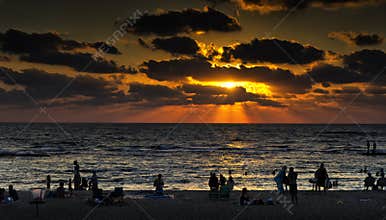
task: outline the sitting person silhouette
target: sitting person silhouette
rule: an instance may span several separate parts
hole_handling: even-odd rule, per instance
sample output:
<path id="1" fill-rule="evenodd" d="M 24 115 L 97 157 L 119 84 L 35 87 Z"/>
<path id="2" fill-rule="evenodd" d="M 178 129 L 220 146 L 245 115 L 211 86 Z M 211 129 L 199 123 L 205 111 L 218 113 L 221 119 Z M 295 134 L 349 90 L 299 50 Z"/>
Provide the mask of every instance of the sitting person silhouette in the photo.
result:
<path id="1" fill-rule="evenodd" d="M 153 185 L 155 188 L 155 194 L 159 195 L 163 195 L 163 189 L 164 183 L 162 177 L 161 173 L 160 175 L 159 173 L 158 176 L 155 180 Z"/>
<path id="2" fill-rule="evenodd" d="M 373 189 L 375 185 L 375 179 L 376 178 L 372 177 L 371 173 L 368 173 L 368 177 L 365 178 L 364 182 L 365 190 L 368 190 L 370 186 Z"/>
<path id="3" fill-rule="evenodd" d="M 249 205 L 250 198 L 249 197 L 247 188 L 243 188 L 241 193 L 240 200 L 240 205 L 242 206 Z"/>
<path id="4" fill-rule="evenodd" d="M 383 190 L 383 186 L 384 188 L 386 185 L 386 180 L 384 176 L 384 173 L 381 173 L 380 177 L 377 181 L 377 183 L 378 189 Z"/>
<path id="5" fill-rule="evenodd" d="M 65 193 L 64 182 L 62 181 L 60 181 L 59 186 L 56 190 L 56 197 L 59 198 L 65 198 Z"/>

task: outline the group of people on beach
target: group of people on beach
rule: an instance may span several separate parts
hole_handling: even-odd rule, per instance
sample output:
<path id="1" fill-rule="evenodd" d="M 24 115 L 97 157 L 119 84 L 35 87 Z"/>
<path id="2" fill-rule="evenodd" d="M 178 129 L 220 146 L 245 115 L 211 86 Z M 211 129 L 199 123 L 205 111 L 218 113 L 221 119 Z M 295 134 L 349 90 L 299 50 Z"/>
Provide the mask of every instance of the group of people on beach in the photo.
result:
<path id="1" fill-rule="evenodd" d="M 210 175 L 210 177 L 208 183 L 209 188 L 212 193 L 219 193 L 223 196 L 225 197 L 229 196 L 229 193 L 233 190 L 235 183 L 231 174 L 232 173 L 230 169 L 228 172 L 229 176 L 227 180 L 226 177 L 224 175 L 220 174 L 219 179 L 217 176 L 215 172 L 211 172 Z"/>
<path id="2" fill-rule="evenodd" d="M 285 185 L 285 189 L 287 190 L 287 186 L 289 186 L 289 189 L 291 196 L 292 201 L 297 203 L 297 179 L 298 175 L 295 171 L 293 167 L 290 167 L 289 170 L 288 175 L 286 174 L 287 166 L 283 166 L 282 168 L 274 178 L 274 180 L 277 186 L 278 191 L 280 194 L 284 193 L 284 189 L 283 185 Z"/>
<path id="3" fill-rule="evenodd" d="M 79 163 L 75 160 L 73 163 L 74 167 L 73 174 L 73 178 L 68 180 L 68 190 L 64 189 L 65 181 L 59 181 L 59 186 L 55 191 L 51 191 L 51 176 L 48 174 L 46 181 L 48 194 L 46 195 L 49 197 L 62 198 L 70 197 L 74 191 L 89 190 L 93 192 L 93 199 L 103 200 L 102 191 L 98 186 L 98 178 L 95 171 L 92 172 L 91 178 L 81 177 Z M 278 194 L 283 194 L 287 191 L 289 185 L 289 192 L 291 196 L 291 200 L 294 204 L 298 202 L 297 193 L 297 184 L 298 174 L 293 167 L 290 167 L 287 175 L 287 166 L 283 166 L 276 174 L 276 170 L 272 172 L 275 176 L 273 179 L 276 184 Z M 220 173 L 218 178 L 215 172 L 211 172 L 208 183 L 210 194 L 216 198 L 229 198 L 229 194 L 233 190 L 235 183 L 230 169 L 228 173 L 229 174 L 228 179 L 222 174 Z M 316 191 L 321 191 L 321 187 L 325 191 L 335 185 L 336 187 L 338 185 L 337 181 L 331 182 L 327 170 L 322 162 L 319 167 L 314 173 L 314 177 L 308 181 L 312 184 L 312 189 Z M 383 190 L 383 187 L 386 187 L 386 181 L 383 167 L 376 175 L 380 177 L 376 180 L 369 171 L 364 181 L 365 190 Z M 0 203 L 11 203 L 19 199 L 18 194 L 12 185 L 9 185 L 7 194 L 5 188 L 0 188 Z M 159 173 L 153 183 L 156 196 L 162 196 L 164 192 L 164 181 L 162 175 Z M 243 188 L 241 192 L 240 201 L 240 205 L 246 205 L 251 203 L 247 188 Z M 115 191 L 110 193 L 109 197 L 115 196 L 119 197 L 123 197 L 123 189 L 120 187 L 116 187 Z M 365 168 L 365 172 L 367 172 L 367 168 Z M 74 187 L 72 187 L 72 183 L 74 183 Z"/>
<path id="4" fill-rule="evenodd" d="M 96 171 L 92 171 L 92 175 L 90 178 L 82 177 L 81 178 L 80 171 L 80 167 L 78 161 L 75 160 L 73 163 L 74 167 L 73 172 L 73 178 L 69 178 L 68 183 L 68 191 L 66 191 L 65 186 L 65 181 L 61 180 L 59 181 L 59 185 L 57 189 L 55 191 L 51 191 L 51 176 L 49 175 L 47 176 L 46 181 L 47 188 L 48 192 L 48 196 L 59 198 L 71 197 L 73 191 L 90 190 L 93 192 L 93 196 L 96 198 L 99 192 L 98 183 L 98 178 L 96 174 Z M 74 188 L 73 186 L 74 183 Z"/>
<path id="5" fill-rule="evenodd" d="M 277 175 L 275 175 L 274 180 L 276 184 L 277 188 L 278 194 L 284 194 L 285 191 L 288 191 L 289 186 L 289 191 L 291 198 L 292 203 L 296 204 L 298 203 L 297 190 L 298 192 L 297 185 L 298 174 L 295 170 L 294 167 L 290 167 L 287 175 L 287 166 L 283 166 L 276 174 L 276 170 L 272 173 Z M 313 190 L 320 191 L 323 186 L 324 192 L 329 188 L 331 188 L 328 174 L 326 168 L 324 167 L 324 163 L 321 163 L 319 167 L 314 174 L 314 178 L 310 179 L 310 181 L 313 185 Z M 240 200 L 240 205 L 246 205 L 258 203 L 263 203 L 263 201 L 258 200 L 254 200 L 250 201 L 247 188 L 243 188 L 241 193 Z M 272 201 L 268 201 L 268 203 L 272 203 Z"/>
<path id="6" fill-rule="evenodd" d="M 17 192 L 14 188 L 13 185 L 9 185 L 8 188 L 8 193 L 4 188 L 0 188 L 0 204 L 10 204 L 15 201 L 19 200 L 19 197 Z"/>
<path id="7" fill-rule="evenodd" d="M 369 140 L 367 140 L 367 155 L 374 154 L 376 154 L 376 151 L 377 145 L 375 141 L 373 141 L 373 147 L 371 152 L 370 153 L 371 144 Z"/>
<path id="8" fill-rule="evenodd" d="M 370 190 L 368 189 L 377 190 L 383 190 L 383 187 L 386 187 L 386 182 L 384 170 L 382 167 L 379 172 L 376 173 L 376 176 L 379 176 L 378 180 L 376 182 L 376 178 L 372 176 L 372 175 L 369 171 L 367 176 L 364 181 L 365 190 Z"/>

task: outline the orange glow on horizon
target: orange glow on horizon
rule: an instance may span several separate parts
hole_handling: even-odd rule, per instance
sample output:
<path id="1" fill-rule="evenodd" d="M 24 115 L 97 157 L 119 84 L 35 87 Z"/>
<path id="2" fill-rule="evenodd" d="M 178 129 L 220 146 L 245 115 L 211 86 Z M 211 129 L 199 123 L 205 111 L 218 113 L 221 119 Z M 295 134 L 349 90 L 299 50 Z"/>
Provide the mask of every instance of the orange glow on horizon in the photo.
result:
<path id="1" fill-rule="evenodd" d="M 205 86 L 216 86 L 231 89 L 237 87 L 242 87 L 246 89 L 246 91 L 251 93 L 264 95 L 267 96 L 272 96 L 272 92 L 270 86 L 264 83 L 253 82 L 245 81 L 199 81 L 189 77 L 188 80 L 193 84 L 197 84 Z"/>

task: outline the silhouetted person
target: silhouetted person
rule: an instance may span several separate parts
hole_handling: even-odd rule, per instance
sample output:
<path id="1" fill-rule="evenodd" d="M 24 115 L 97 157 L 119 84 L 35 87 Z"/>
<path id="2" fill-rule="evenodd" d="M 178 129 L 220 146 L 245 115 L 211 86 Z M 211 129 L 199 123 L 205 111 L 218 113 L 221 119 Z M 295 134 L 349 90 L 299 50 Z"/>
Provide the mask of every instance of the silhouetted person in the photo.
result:
<path id="1" fill-rule="evenodd" d="M 81 184 L 80 189 L 83 190 L 87 190 L 88 186 L 88 183 L 87 178 L 83 177 L 81 179 Z"/>
<path id="2" fill-rule="evenodd" d="M 248 193 L 247 188 L 243 188 L 241 193 L 240 200 L 240 205 L 243 206 L 248 205 L 250 200 Z"/>
<path id="3" fill-rule="evenodd" d="M 4 188 L 0 188 L 0 204 L 4 202 L 5 198 L 5 189 Z"/>
<path id="4" fill-rule="evenodd" d="M 14 200 L 12 201 L 17 201 L 19 199 L 17 191 L 13 188 L 13 185 L 9 185 L 9 189 L 8 191 L 9 197 L 10 197 Z"/>
<path id="5" fill-rule="evenodd" d="M 79 172 L 80 172 L 80 167 L 76 159 L 73 163 L 74 165 L 74 175 Z"/>
<path id="6" fill-rule="evenodd" d="M 65 182 L 61 181 L 59 182 L 59 186 L 56 190 L 56 197 L 59 198 L 65 198 L 65 192 L 64 183 Z"/>
<path id="7" fill-rule="evenodd" d="M 328 174 L 326 168 L 324 167 L 324 163 L 321 163 L 319 168 L 315 173 L 315 177 L 317 181 L 316 184 L 316 189 L 320 191 L 322 186 L 323 187 L 325 192 L 327 189 L 326 182 L 328 178 Z"/>
<path id="8" fill-rule="evenodd" d="M 283 183 L 284 179 L 286 175 L 286 171 L 287 167 L 285 166 L 282 167 L 282 168 L 275 177 L 274 180 L 276 182 L 278 190 L 279 193 L 283 193 L 284 192 Z"/>
<path id="9" fill-rule="evenodd" d="M 73 178 L 74 184 L 74 189 L 76 190 L 80 190 L 81 188 L 81 177 L 79 171 L 77 171 L 74 176 L 74 180 Z"/>
<path id="10" fill-rule="evenodd" d="M 367 140 L 367 154 L 370 154 L 370 149 L 371 145 L 369 140 Z"/>
<path id="11" fill-rule="evenodd" d="M 372 177 L 371 173 L 368 173 L 368 177 L 366 177 L 364 181 L 365 189 L 366 190 L 370 189 L 369 188 L 369 187 L 374 188 L 375 183 L 375 179 L 376 178 Z"/>
<path id="12" fill-rule="evenodd" d="M 221 174 L 220 175 L 220 180 L 219 184 L 220 182 L 220 186 L 225 186 L 227 181 L 225 177 Z"/>
<path id="13" fill-rule="evenodd" d="M 298 201 L 297 196 L 297 176 L 298 176 L 297 172 L 295 172 L 293 167 L 290 167 L 289 170 L 288 177 L 289 189 L 291 196 L 291 201 L 295 203 L 299 202 Z"/>
<path id="14" fill-rule="evenodd" d="M 229 176 L 227 183 L 228 188 L 231 192 L 233 190 L 235 183 L 232 176 Z"/>
<path id="15" fill-rule="evenodd" d="M 49 175 L 47 175 L 46 180 L 47 190 L 50 190 L 51 182 L 51 176 Z"/>
<path id="16" fill-rule="evenodd" d="M 376 148 L 377 146 L 375 140 L 373 143 L 373 148 L 372 153 L 375 154 L 376 154 Z"/>
<path id="17" fill-rule="evenodd" d="M 217 177 L 215 173 L 214 172 L 210 174 L 210 176 L 208 184 L 210 188 L 211 191 L 218 191 L 219 187 L 219 182 Z"/>
<path id="18" fill-rule="evenodd" d="M 98 178 L 96 174 L 96 170 L 95 172 L 94 170 L 91 178 L 91 189 L 94 193 L 94 191 L 98 190 Z M 87 185 L 87 180 L 86 183 Z"/>
<path id="19" fill-rule="evenodd" d="M 364 169 L 362 169 L 358 172 L 363 173 L 367 173 L 367 166 L 364 166 Z"/>
<path id="20" fill-rule="evenodd" d="M 155 193 L 159 195 L 163 195 L 163 190 L 164 182 L 162 178 L 162 175 L 160 174 L 158 174 L 157 178 L 155 180 L 153 185 L 155 188 Z"/>
<path id="21" fill-rule="evenodd" d="M 377 181 L 377 183 L 378 189 L 383 190 L 383 186 L 384 188 L 386 185 L 386 180 L 384 176 L 385 174 L 382 172 L 380 175 L 380 177 Z"/>
<path id="22" fill-rule="evenodd" d="M 68 184 L 68 189 L 71 193 L 73 190 L 72 183 L 72 179 L 70 178 L 69 177 Z"/>

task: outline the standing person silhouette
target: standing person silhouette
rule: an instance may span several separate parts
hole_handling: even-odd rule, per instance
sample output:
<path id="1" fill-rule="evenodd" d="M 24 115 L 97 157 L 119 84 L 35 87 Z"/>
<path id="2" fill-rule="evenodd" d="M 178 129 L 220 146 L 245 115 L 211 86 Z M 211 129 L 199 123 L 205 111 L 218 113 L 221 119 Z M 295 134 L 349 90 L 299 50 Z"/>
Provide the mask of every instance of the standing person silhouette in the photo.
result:
<path id="1" fill-rule="evenodd" d="M 326 168 L 324 167 L 324 163 L 321 163 L 319 168 L 315 173 L 315 177 L 317 180 L 316 186 L 317 190 L 317 191 L 321 191 L 321 187 L 323 187 L 325 192 L 327 190 L 326 181 L 329 178 L 328 175 Z"/>
<path id="2" fill-rule="evenodd" d="M 286 171 L 287 167 L 285 166 L 282 167 L 282 168 L 276 176 L 275 175 L 274 181 L 275 181 L 277 185 L 278 191 L 280 194 L 284 193 L 283 182 L 286 175 Z"/>
<path id="3" fill-rule="evenodd" d="M 218 191 L 219 187 L 219 181 L 215 173 L 213 171 L 212 173 L 211 171 L 209 180 L 208 184 L 211 191 Z"/>
<path id="4" fill-rule="evenodd" d="M 80 172 L 80 168 L 79 164 L 77 160 L 76 160 L 73 162 L 74 166 L 74 175 L 78 172 Z"/>
<path id="5" fill-rule="evenodd" d="M 78 170 L 75 174 L 73 179 L 74 183 L 74 190 L 78 191 L 79 190 L 81 189 L 81 177 L 79 172 Z"/>
<path id="6" fill-rule="evenodd" d="M 373 147 L 372 154 L 375 154 L 376 153 L 376 149 L 377 145 L 375 140 L 373 143 Z"/>
<path id="7" fill-rule="evenodd" d="M 153 184 L 153 185 L 155 188 L 155 194 L 158 195 L 163 195 L 163 192 L 164 182 L 162 178 L 162 174 L 158 174 L 158 175 Z"/>
<path id="8" fill-rule="evenodd" d="M 367 154 L 370 154 L 370 146 L 371 148 L 370 144 L 371 145 L 369 140 L 367 140 Z"/>
<path id="9" fill-rule="evenodd" d="M 297 194 L 297 179 L 298 175 L 297 172 L 295 172 L 293 167 L 290 167 L 289 169 L 288 178 L 289 188 L 291 196 L 291 201 L 297 204 L 298 203 Z"/>
<path id="10" fill-rule="evenodd" d="M 49 175 L 47 175 L 46 180 L 47 190 L 50 190 L 51 182 L 51 176 Z"/>

